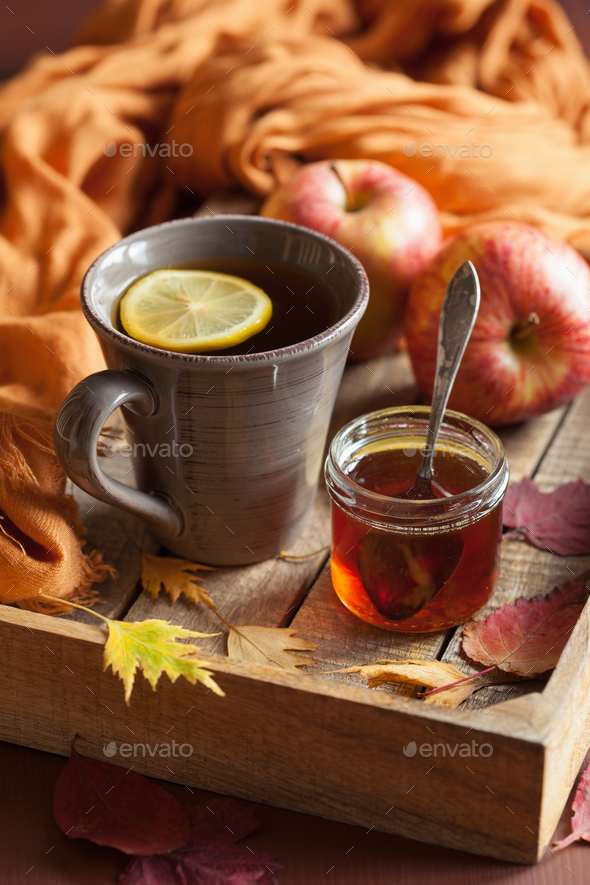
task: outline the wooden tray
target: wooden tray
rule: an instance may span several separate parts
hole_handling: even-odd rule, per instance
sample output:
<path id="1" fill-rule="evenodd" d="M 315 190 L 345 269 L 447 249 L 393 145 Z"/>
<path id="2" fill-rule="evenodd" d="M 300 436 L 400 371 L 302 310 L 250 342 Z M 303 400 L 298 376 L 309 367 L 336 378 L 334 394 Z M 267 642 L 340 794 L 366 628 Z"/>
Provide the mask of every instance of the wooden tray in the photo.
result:
<path id="1" fill-rule="evenodd" d="M 249 567 L 208 572 L 205 585 L 224 616 L 232 623 L 294 627 L 302 637 L 317 643 L 316 666 L 301 674 L 225 658 L 224 635 L 208 641 L 206 662 L 227 694 L 224 699 L 180 679 L 173 685 L 163 676 L 155 694 L 138 674 L 129 707 L 124 706 L 122 682 L 101 667 L 105 633 L 90 615 L 55 618 L 0 605 L 0 739 L 68 756 L 73 733 L 81 733 L 80 751 L 100 759 L 110 741 L 153 745 L 174 740 L 194 747 L 191 757 L 115 756 L 111 761 L 159 778 L 245 798 L 515 862 L 533 863 L 543 856 L 590 741 L 589 605 L 584 611 L 550 680 L 484 688 L 455 711 L 426 705 L 402 688 L 367 689 L 357 677 L 321 672 L 381 658 L 440 658 L 472 673 L 473 667 L 460 653 L 460 629 L 420 636 L 396 634 L 366 625 L 349 614 L 332 591 L 325 553 L 296 562 L 275 560 Z M 88 530 L 88 546 L 99 548 L 119 572 L 119 578 L 102 586 L 98 612 L 128 620 L 160 617 L 206 632 L 219 630 L 219 621 L 203 606 L 152 599 L 141 592 L 139 548 L 156 550 L 142 523 L 76 492 Z M 533 474 L 544 492 L 579 476 L 590 481 L 590 451 L 587 443 L 590 389 L 570 406 L 501 433 L 514 481 Z M 419 400 L 406 356 L 400 353 L 346 369 L 332 430 L 365 411 Z M 544 592 L 590 567 L 590 557 L 558 557 L 517 540 L 504 541 L 500 578 L 488 610 L 519 596 Z M 406 757 L 402 748 L 410 743 L 492 745 L 493 753 L 486 757 Z M 312 524 L 293 552 L 315 551 L 330 540 L 326 490 L 320 490 Z M 106 467 L 116 472 L 115 458 Z M 129 460 L 118 466 L 125 474 Z"/>

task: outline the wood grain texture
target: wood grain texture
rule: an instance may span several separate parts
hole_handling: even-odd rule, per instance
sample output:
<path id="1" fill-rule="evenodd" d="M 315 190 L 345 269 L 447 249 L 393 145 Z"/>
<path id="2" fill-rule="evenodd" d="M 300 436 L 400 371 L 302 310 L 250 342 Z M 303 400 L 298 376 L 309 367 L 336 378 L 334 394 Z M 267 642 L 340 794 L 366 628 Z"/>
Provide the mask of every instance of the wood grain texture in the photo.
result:
<path id="1" fill-rule="evenodd" d="M 143 520 L 131 514 L 113 507 L 90 496 L 68 481 L 68 491 L 74 496 L 79 508 L 79 517 L 86 530 L 85 552 L 96 550 L 103 554 L 103 561 L 116 569 L 117 576 L 93 587 L 98 591 L 98 598 L 94 606 L 97 612 L 110 618 L 121 618 L 141 590 L 139 582 L 141 570 L 140 550 L 152 553 L 159 551 L 159 545 L 153 538 Z M 102 466 L 107 474 L 129 485 L 134 485 L 132 461 L 115 453 L 115 457 L 102 458 Z M 96 623 L 96 618 L 86 612 L 72 609 L 63 617 L 83 623 Z"/>
<path id="2" fill-rule="evenodd" d="M 541 818 L 539 826 L 540 843 L 547 845 L 590 742 L 590 710 L 586 701 L 590 691 L 590 635 L 588 602 L 546 687 L 541 680 L 524 680 L 514 685 L 483 689 L 463 703 L 462 709 L 477 709 L 524 695 L 541 691 L 523 716 L 547 745 Z M 528 598 L 549 592 L 554 586 L 570 580 L 590 567 L 590 556 L 575 556 L 563 557 L 535 548 L 523 539 L 511 539 L 503 542 L 502 561 L 498 583 L 492 599 L 479 616 L 485 616 L 499 606 L 523 596 Z M 586 389 L 570 407 L 534 474 L 535 479 L 542 491 L 547 492 L 566 482 L 581 478 L 588 482 L 590 478 L 590 450 L 586 443 L 590 414 L 590 389 Z M 469 674 L 482 668 L 470 661 L 461 649 L 462 628 L 459 628 L 442 658 Z M 499 673 L 493 675 L 493 682 L 504 677 Z"/>
<path id="3" fill-rule="evenodd" d="M 546 451 L 539 467 L 533 477 L 543 492 L 551 491 L 560 485 L 580 478 L 590 483 L 590 448 L 588 436 L 590 429 L 590 387 L 586 389 L 570 406 L 557 435 Z"/>
<path id="4" fill-rule="evenodd" d="M 318 649 L 311 656 L 323 670 L 333 670 L 385 659 L 401 660 L 406 658 L 431 659 L 438 657 L 446 636 L 445 632 L 417 635 L 398 633 L 378 628 L 361 620 L 349 612 L 337 597 L 333 588 L 328 564 L 325 564 L 320 577 L 306 597 L 291 625 L 303 637 L 315 643 Z M 370 690 L 411 696 L 419 690 L 415 687 L 391 684 Z M 359 686 L 365 684 L 357 674 L 327 673 L 324 678 Z M 317 672 L 308 667 L 308 672 Z"/>
<path id="5" fill-rule="evenodd" d="M 530 719 L 530 723 L 547 743 L 545 780 L 540 830 L 542 840 L 548 840 L 555 824 L 556 812 L 566 800 L 568 788 L 572 784 L 590 742 L 590 707 L 587 700 L 590 695 L 590 602 L 588 602 Z M 543 492 L 551 491 L 560 484 L 578 479 L 590 482 L 590 449 L 587 438 L 590 425 L 590 387 L 573 402 L 558 434 L 547 451 L 534 478 Z M 559 583 L 580 574 L 590 567 L 590 556 L 561 557 L 545 552 L 543 556 L 547 569 L 545 585 L 541 593 L 551 589 L 552 582 Z"/>
<path id="6" fill-rule="evenodd" d="M 573 630 L 570 638 L 543 692 L 533 692 L 484 709 L 481 714 L 497 732 L 509 734 L 514 724 L 529 726 L 544 744 L 545 756 L 541 813 L 539 823 L 539 848 L 549 845 L 560 815 L 582 765 L 588 763 L 588 747 L 590 743 L 590 708 L 587 702 L 590 686 L 590 599 Z"/>
<path id="7" fill-rule="evenodd" d="M 386 354 L 368 361 L 356 363 L 349 363 L 344 372 L 335 407 L 330 431 L 333 436 L 339 429 L 350 421 L 365 413 L 396 406 L 418 404 L 424 400 L 414 378 L 409 357 L 405 350 L 392 354 Z"/>
<path id="8" fill-rule="evenodd" d="M 581 842 L 552 857 L 547 851 L 541 866 L 526 869 L 380 833 L 374 828 L 349 826 L 263 806 L 258 811 L 264 826 L 248 840 L 249 847 L 277 853 L 285 868 L 279 872 L 280 885 L 317 885 L 330 881 L 343 885 L 434 885 L 562 885 L 588 881 L 588 846 Z M 114 879 L 124 866 L 120 855 L 82 840 L 70 840 L 55 831 L 51 810 L 51 796 L 64 760 L 22 747 L 0 745 L 0 777 L 2 849 L 0 853 L 0 883 L 27 881 L 37 885 L 98 885 Z M 68 14 L 56 14 L 57 6 L 35 3 L 26 4 L 34 31 L 44 33 L 43 43 L 47 41 L 47 32 L 32 22 L 41 7 L 56 27 L 72 31 L 72 3 L 61 0 L 59 4 Z M 31 34 L 22 28 L 22 18 L 4 13 L 12 28 L 0 32 L 3 45 L 24 59 L 32 47 L 22 47 Z M 589 30 L 586 8 L 575 0 L 561 0 L 587 48 Z M 563 711 L 557 682 L 553 693 L 553 680 L 543 693 L 542 726 L 553 720 L 552 710 Z M 25 694 L 38 681 L 38 673 L 27 669 L 28 682 L 23 680 L 20 689 Z M 556 478 L 557 484 L 573 477 L 574 466 L 568 461 Z M 18 638 L 20 656 L 34 639 L 29 632 Z M 583 642 L 573 650 L 578 661 L 589 653 Z M 59 699 L 53 727 L 57 726 L 66 697 Z M 167 785 L 179 797 L 188 795 L 185 786 Z M 569 831 L 569 813 L 564 813 L 560 838 Z M 488 721 L 501 718 L 499 707 L 485 714 Z M 519 777 L 518 762 L 508 776 Z M 62 676 L 62 671 L 49 671 L 58 681 Z M 78 692 L 69 693 L 73 703 L 78 703 Z M 517 701 L 527 703 L 538 699 L 528 696 Z M 55 696 L 49 693 L 45 699 L 45 715 L 49 715 L 46 699 Z M 22 616 L 17 612 L 5 617 L 15 619 Z M 523 718 L 520 714 L 514 718 L 517 727 Z M 89 710 L 89 723 L 95 710 Z M 577 670 L 569 674 L 574 680 Z M 124 719 L 124 706 L 119 711 Z"/>
<path id="9" fill-rule="evenodd" d="M 551 441 L 559 429 L 568 410 L 568 406 L 564 406 L 520 424 L 495 429 L 504 444 L 510 467 L 510 482 L 518 482 L 526 476 L 531 476 L 537 468 L 542 457 Z"/>
<path id="10" fill-rule="evenodd" d="M 590 706 L 587 701 L 590 694 L 590 600 L 586 605 L 539 701 L 535 706 L 528 721 L 545 742 L 546 748 L 542 806 L 539 830 L 541 841 L 547 844 L 555 827 L 559 812 L 563 806 L 590 744 Z"/>
<path id="11" fill-rule="evenodd" d="M 562 557 L 534 547 L 522 538 L 514 537 L 502 542 L 501 566 L 498 581 L 492 598 L 476 617 L 484 617 L 500 606 L 522 597 L 529 598 L 549 592 L 554 586 L 567 582 L 590 567 L 590 556 L 576 556 Z M 541 458 L 537 458 L 538 468 L 533 471 L 534 479 L 545 493 L 564 483 L 579 478 L 590 481 L 590 448 L 587 444 L 587 435 L 590 422 L 590 387 L 571 405 L 550 445 Z M 466 700 L 462 706 L 468 709 L 475 709 L 532 691 L 541 691 L 545 680 L 522 680 L 515 684 L 483 689 Z M 458 628 L 443 656 L 443 660 L 453 664 L 469 674 L 482 669 L 480 665 L 473 664 L 461 650 L 462 628 Z M 493 674 L 489 680 L 495 682 L 505 678 L 500 674 Z"/>
<path id="12" fill-rule="evenodd" d="M 220 569 L 210 572 L 199 572 L 199 578 L 226 621 L 236 625 L 284 626 L 288 624 L 306 592 L 325 560 L 327 553 L 325 548 L 320 554 L 298 561 L 290 561 L 277 558 L 246 567 Z M 182 597 L 173 605 L 163 591 L 157 600 L 142 591 L 125 616 L 125 620 L 136 621 L 152 618 L 161 618 L 201 632 L 223 631 L 221 635 L 201 642 L 209 653 L 225 654 L 227 630 L 214 613 L 203 604 L 196 605 Z M 300 556 L 329 545 L 329 508 L 326 490 L 321 488 L 309 527 L 305 534 L 289 552 Z"/>
<path id="13" fill-rule="evenodd" d="M 0 606 L 0 688 L 4 701 L 0 714 L 0 738 L 67 755 L 72 734 L 81 733 L 79 751 L 101 759 L 103 746 L 110 742 L 153 745 L 173 739 L 193 746 L 191 757 L 143 756 L 140 749 L 132 759 L 136 771 L 199 787 L 378 829 L 524 863 L 538 859 L 537 835 L 541 798 L 544 747 L 527 723 L 516 722 L 509 737 L 492 729 L 493 718 L 428 707 L 411 699 L 370 692 L 309 675 L 228 661 L 218 657 L 203 657 L 227 695 L 224 699 L 180 679 L 173 685 L 163 677 L 156 692 L 138 675 L 130 707 L 124 706 L 121 681 L 101 668 L 104 630 Z M 494 754 L 483 758 L 406 756 L 403 747 L 426 742 L 440 745 L 491 744 Z M 110 761 L 127 766 L 130 759 L 116 755 Z"/>

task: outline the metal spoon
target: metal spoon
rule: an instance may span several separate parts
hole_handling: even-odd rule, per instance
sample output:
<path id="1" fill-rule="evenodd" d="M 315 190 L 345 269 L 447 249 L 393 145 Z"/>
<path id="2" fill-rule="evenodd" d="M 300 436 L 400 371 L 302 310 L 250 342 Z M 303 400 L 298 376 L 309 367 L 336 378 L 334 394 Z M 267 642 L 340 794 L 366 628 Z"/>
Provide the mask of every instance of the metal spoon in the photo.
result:
<path id="1" fill-rule="evenodd" d="M 433 461 L 439 431 L 452 387 L 467 344 L 473 328 L 480 304 L 480 286 L 476 270 L 471 262 L 467 261 L 456 271 L 447 288 L 442 305 L 439 324 L 438 343 L 433 395 L 428 429 L 427 442 L 414 485 L 406 491 L 395 496 L 399 498 L 417 500 L 436 499 L 432 486 Z"/>
<path id="2" fill-rule="evenodd" d="M 461 535 L 453 532 L 422 536 L 400 536 L 395 533 L 372 532 L 366 534 L 358 544 L 357 557 L 359 572 L 367 596 L 382 617 L 392 622 L 402 623 L 426 608 L 451 578 L 463 555 L 464 547 Z M 440 318 L 435 379 L 427 443 L 415 483 L 409 490 L 395 496 L 404 499 L 424 500 L 437 498 L 432 487 L 433 459 L 440 427 L 452 386 L 478 311 L 480 299 L 479 283 L 475 269 L 470 262 L 466 262 L 457 271 L 450 282 L 443 301 Z"/>

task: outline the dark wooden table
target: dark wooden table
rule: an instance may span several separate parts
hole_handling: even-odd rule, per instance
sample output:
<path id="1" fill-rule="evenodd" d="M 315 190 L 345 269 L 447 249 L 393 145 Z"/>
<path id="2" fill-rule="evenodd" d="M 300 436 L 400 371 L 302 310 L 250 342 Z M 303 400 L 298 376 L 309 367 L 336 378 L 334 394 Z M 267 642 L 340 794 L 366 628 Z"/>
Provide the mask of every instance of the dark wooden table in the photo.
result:
<path id="1" fill-rule="evenodd" d="M 590 844 L 578 843 L 552 857 L 549 850 L 543 862 L 534 867 L 517 866 L 401 838 L 266 806 L 257 806 L 262 827 L 247 840 L 249 848 L 264 850 L 277 856 L 283 867 L 277 876 L 281 885 L 501 885 L 587 885 L 590 881 Z M 126 857 L 117 851 L 97 846 L 84 840 L 70 840 L 57 829 L 52 816 L 52 798 L 54 787 L 65 762 L 62 757 L 0 742 L 0 885 L 111 885 L 126 865 Z M 182 804 L 187 805 L 196 800 L 205 801 L 208 793 L 192 795 L 182 786 L 164 783 L 163 787 L 173 793 Z M 564 815 L 558 831 L 564 835 L 569 831 L 569 810 Z"/>

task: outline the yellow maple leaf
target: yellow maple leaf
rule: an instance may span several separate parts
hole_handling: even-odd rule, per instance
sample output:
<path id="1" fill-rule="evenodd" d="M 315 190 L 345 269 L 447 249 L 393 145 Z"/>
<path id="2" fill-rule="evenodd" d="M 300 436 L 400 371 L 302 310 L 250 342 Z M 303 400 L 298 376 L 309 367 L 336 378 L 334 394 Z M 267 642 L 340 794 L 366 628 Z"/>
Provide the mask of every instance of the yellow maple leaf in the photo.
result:
<path id="1" fill-rule="evenodd" d="M 220 696 L 226 695 L 212 678 L 213 673 L 203 668 L 201 661 L 193 655 L 202 650 L 193 644 L 175 641 L 181 639 L 219 635 L 196 632 L 156 618 L 139 622 L 127 622 L 115 620 L 99 614 L 91 609 L 64 599 L 60 601 L 69 606 L 83 610 L 106 622 L 108 626 L 108 637 L 105 645 L 103 658 L 104 670 L 111 666 L 113 671 L 124 683 L 126 704 L 128 705 L 134 682 L 136 669 L 140 668 L 154 690 L 161 675 L 164 671 L 173 683 L 181 675 L 192 684 L 199 682 Z M 51 600 L 56 599 L 41 592 L 39 596 Z"/>
<path id="2" fill-rule="evenodd" d="M 209 608 L 216 609 L 215 605 L 204 588 L 197 583 L 198 578 L 187 573 L 191 571 L 204 570 L 215 570 L 211 567 L 193 562 L 189 560 L 170 557 L 160 557 L 145 553 L 141 553 L 142 565 L 141 581 L 143 587 L 155 600 L 158 596 L 162 585 L 174 604 L 182 593 L 197 604 L 202 600 Z"/>
<path id="3" fill-rule="evenodd" d="M 425 686 L 430 689 L 441 688 L 464 678 L 468 675 L 459 670 L 451 664 L 435 660 L 417 660 L 408 659 L 399 661 L 387 660 L 356 666 L 333 672 L 357 673 L 369 680 L 368 685 L 373 688 L 385 683 L 397 683 Z M 424 698 L 427 703 L 456 708 L 481 685 L 474 678 Z"/>
<path id="4" fill-rule="evenodd" d="M 234 627 L 228 624 L 230 628 L 228 636 L 228 657 L 235 658 L 256 663 L 295 670 L 299 667 L 308 664 L 314 664 L 313 660 L 298 655 L 290 654 L 288 650 L 315 650 L 316 645 L 293 635 L 295 630 L 288 628 L 249 626 Z"/>
<path id="5" fill-rule="evenodd" d="M 139 666 L 154 690 L 161 675 L 164 671 L 173 683 L 181 675 L 194 685 L 198 681 L 222 697 L 223 692 L 212 678 L 212 672 L 202 668 L 202 662 L 191 656 L 200 651 L 199 647 L 189 643 L 177 643 L 177 639 L 197 637 L 207 637 L 216 634 L 206 634 L 197 632 L 156 619 L 139 622 L 125 622 L 107 619 L 109 634 L 104 653 L 104 670 L 111 666 L 114 673 L 122 679 L 125 687 L 125 700 L 128 705 L 137 669 Z"/>

